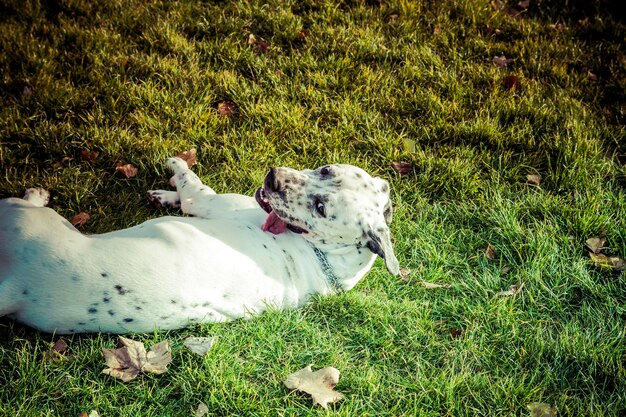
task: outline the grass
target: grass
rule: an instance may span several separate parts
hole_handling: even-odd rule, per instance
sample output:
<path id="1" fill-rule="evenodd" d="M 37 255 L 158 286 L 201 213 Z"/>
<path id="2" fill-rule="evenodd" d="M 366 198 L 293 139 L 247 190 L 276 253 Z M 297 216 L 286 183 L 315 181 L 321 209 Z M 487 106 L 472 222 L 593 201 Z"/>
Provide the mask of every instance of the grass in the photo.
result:
<path id="1" fill-rule="evenodd" d="M 0 416 L 75 416 L 95 409 L 103 416 L 190 416 L 202 400 L 214 416 L 338 415 L 347 416 L 524 416 L 529 402 L 548 402 L 566 416 L 626 416 L 626 283 L 624 275 L 592 266 L 583 246 L 586 238 L 606 233 L 609 254 L 626 255 L 625 25 L 618 7 L 607 1 L 533 1 L 521 17 L 513 17 L 483 1 L 377 1 L 174 2 L 133 0 L 104 2 L 7 0 L 0 4 L 0 197 L 21 195 L 26 187 L 43 186 L 52 192 L 51 206 L 68 218 L 82 210 L 92 214 L 83 231 L 97 233 L 135 224 L 161 214 L 146 205 L 145 189 L 166 187 L 165 157 L 193 148 L 198 150 L 197 174 L 219 192 L 253 193 L 269 166 L 313 167 L 329 162 L 354 163 L 391 181 L 396 212 L 392 229 L 397 257 L 412 273 L 410 283 L 389 275 L 380 261 L 353 291 L 315 300 L 299 310 L 276 312 L 227 324 L 206 324 L 175 332 L 132 336 L 148 344 L 172 340 L 174 361 L 166 375 L 143 376 L 126 385 L 103 375 L 102 348 L 117 344 L 112 335 L 80 335 L 68 338 L 70 360 L 46 364 L 41 358 L 57 337 L 28 330 L 4 318 L 0 323 Z M 314 407 L 306 396 L 287 391 L 282 382 L 286 375 L 309 364 L 316 368 L 332 365 L 342 372 L 338 389 L 348 398 L 325 411 Z M 218 341 L 207 357 L 192 356 L 181 345 L 187 335 L 217 335 Z M 123 180 L 113 173 L 118 160 L 139 167 L 138 177 Z M 228 99 L 238 105 L 234 117 L 219 116 L 216 105 Z M 394 172 L 391 162 L 410 162 L 414 169 L 404 177 Z M 247 43 L 251 33 L 271 44 L 266 53 Z M 523 282 L 523 291 L 515 297 L 499 297 L 496 293 Z M 517 76 L 519 87 L 511 91 L 504 83 L 504 76 Z M 450 289 L 425 289 L 419 281 L 451 285 Z M 506 68 L 493 64 L 493 56 L 514 58 Z M 527 174 L 541 174 L 541 186 L 526 184 Z M 100 153 L 92 162 L 80 157 L 84 149 Z M 489 243 L 496 249 L 495 260 L 484 256 Z"/>

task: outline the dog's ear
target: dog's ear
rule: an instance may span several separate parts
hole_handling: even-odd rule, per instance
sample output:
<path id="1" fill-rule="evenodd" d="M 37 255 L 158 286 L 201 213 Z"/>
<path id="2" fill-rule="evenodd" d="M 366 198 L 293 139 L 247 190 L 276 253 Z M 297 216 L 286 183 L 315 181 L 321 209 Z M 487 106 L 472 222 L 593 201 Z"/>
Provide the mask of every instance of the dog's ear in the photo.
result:
<path id="1" fill-rule="evenodd" d="M 387 200 L 384 207 L 383 213 L 386 225 L 391 224 L 393 211 L 391 200 L 389 197 L 390 193 L 390 189 L 389 182 L 379 177 L 375 177 L 374 180 L 378 185 L 379 190 L 386 196 Z"/>
<path id="2" fill-rule="evenodd" d="M 386 224 L 384 224 L 370 229 L 367 233 L 368 240 L 366 246 L 375 254 L 379 256 L 383 259 L 388 270 L 392 275 L 399 275 L 399 264 L 392 247 L 389 229 Z"/>

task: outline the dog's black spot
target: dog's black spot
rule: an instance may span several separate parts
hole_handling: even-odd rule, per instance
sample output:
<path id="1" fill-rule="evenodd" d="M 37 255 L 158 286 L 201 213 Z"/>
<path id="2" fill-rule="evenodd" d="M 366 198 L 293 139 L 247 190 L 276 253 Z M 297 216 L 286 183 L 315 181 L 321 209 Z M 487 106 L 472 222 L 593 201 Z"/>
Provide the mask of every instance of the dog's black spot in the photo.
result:
<path id="1" fill-rule="evenodd" d="M 72 275 L 71 278 L 72 281 L 75 282 L 80 282 L 81 280 L 79 276 L 77 275 Z"/>
<path id="2" fill-rule="evenodd" d="M 69 333 L 73 333 L 76 331 L 73 329 L 69 329 L 68 331 Z"/>
<path id="3" fill-rule="evenodd" d="M 127 323 L 133 322 L 135 320 L 132 318 L 124 318 L 123 321 Z"/>
<path id="4" fill-rule="evenodd" d="M 140 306 L 135 306 L 135 310 L 140 311 L 138 310 L 142 310 L 142 307 Z"/>
<path id="5" fill-rule="evenodd" d="M 263 247 L 266 249 L 268 249 L 267 245 L 263 244 Z"/>
<path id="6" fill-rule="evenodd" d="M 170 316 L 160 316 L 161 321 L 162 320 L 165 320 L 170 318 Z"/>
<path id="7" fill-rule="evenodd" d="M 111 298 L 112 297 L 106 296 L 103 297 L 103 302 L 106 303 L 110 302 Z"/>
<path id="8" fill-rule="evenodd" d="M 108 313 L 110 316 L 114 316 L 115 315 L 115 311 L 113 310 L 108 310 Z"/>
<path id="9" fill-rule="evenodd" d="M 79 326 L 83 326 L 87 323 L 83 322 L 78 322 L 77 325 Z"/>
<path id="10" fill-rule="evenodd" d="M 208 302 L 206 302 L 202 304 L 203 307 L 207 307 L 211 304 Z"/>
<path id="11" fill-rule="evenodd" d="M 28 295 L 28 289 L 27 291 L 26 289 L 22 291 L 22 295 L 26 295 L 24 296 Z"/>
<path id="12" fill-rule="evenodd" d="M 102 276 L 100 277 L 106 278 L 108 277 L 108 273 L 104 272 L 103 271 L 100 275 Z"/>
<path id="13" fill-rule="evenodd" d="M 177 301 L 173 299 L 171 299 L 170 302 L 172 304 L 177 304 Z"/>
<path id="14" fill-rule="evenodd" d="M 88 313 L 93 314 L 97 313 L 98 311 L 98 309 L 94 307 L 90 307 L 88 310 Z"/>
<path id="15" fill-rule="evenodd" d="M 129 292 L 129 290 L 124 288 L 124 287 L 118 284 L 113 287 L 118 291 L 118 294 L 123 295 Z"/>

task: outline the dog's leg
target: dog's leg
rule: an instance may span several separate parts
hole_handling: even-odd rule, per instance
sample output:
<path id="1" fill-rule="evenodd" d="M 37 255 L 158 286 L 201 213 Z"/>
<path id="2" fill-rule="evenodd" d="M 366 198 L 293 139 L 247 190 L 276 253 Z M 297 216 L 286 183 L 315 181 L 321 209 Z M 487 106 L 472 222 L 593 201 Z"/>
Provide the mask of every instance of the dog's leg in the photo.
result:
<path id="1" fill-rule="evenodd" d="M 201 217 L 210 217 L 207 201 L 217 194 L 211 187 L 204 185 L 198 176 L 190 170 L 186 162 L 180 158 L 176 157 L 172 157 L 167 159 L 167 165 L 174 173 L 169 182 L 172 186 L 177 188 L 177 191 L 152 190 L 148 191 L 149 198 L 152 203 L 165 207 L 176 208 L 180 208 L 186 214 Z"/>
<path id="2" fill-rule="evenodd" d="M 181 200 L 184 198 L 183 193 L 189 196 L 200 191 L 202 195 L 212 195 L 216 194 L 212 188 L 203 184 L 198 176 L 192 171 L 188 167 L 187 163 L 180 158 L 176 157 L 167 158 L 167 166 L 174 172 L 174 176 L 171 177 L 169 181 L 170 185 L 177 188 L 177 190 L 181 196 Z"/>
<path id="3" fill-rule="evenodd" d="M 25 200 L 37 207 L 44 207 L 48 204 L 49 200 L 49 193 L 45 189 L 41 188 L 31 188 L 27 189 L 23 198 Z"/>
<path id="4" fill-rule="evenodd" d="M 173 208 L 180 208 L 181 206 L 180 197 L 178 191 L 153 190 L 149 190 L 148 195 L 149 201 L 153 204 L 158 207 Z"/>

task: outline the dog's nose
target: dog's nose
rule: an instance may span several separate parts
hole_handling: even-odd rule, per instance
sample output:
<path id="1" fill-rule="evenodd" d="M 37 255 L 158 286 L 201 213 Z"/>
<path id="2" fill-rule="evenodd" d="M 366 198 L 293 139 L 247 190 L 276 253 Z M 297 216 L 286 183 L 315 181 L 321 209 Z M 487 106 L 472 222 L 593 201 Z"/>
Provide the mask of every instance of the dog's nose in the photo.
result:
<path id="1" fill-rule="evenodd" d="M 266 176 L 264 181 L 264 185 L 265 189 L 271 191 L 276 192 L 280 191 L 280 185 L 277 180 L 276 175 L 276 168 L 270 168 L 270 169 Z"/>

